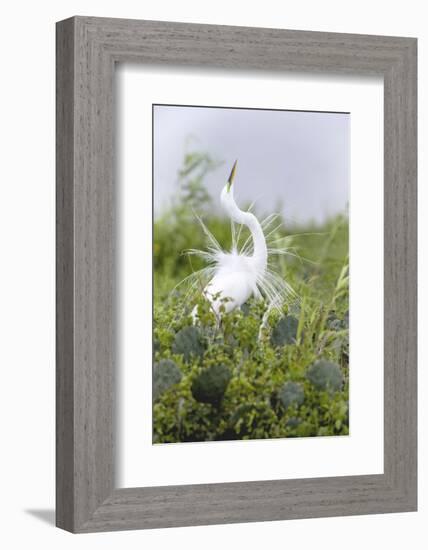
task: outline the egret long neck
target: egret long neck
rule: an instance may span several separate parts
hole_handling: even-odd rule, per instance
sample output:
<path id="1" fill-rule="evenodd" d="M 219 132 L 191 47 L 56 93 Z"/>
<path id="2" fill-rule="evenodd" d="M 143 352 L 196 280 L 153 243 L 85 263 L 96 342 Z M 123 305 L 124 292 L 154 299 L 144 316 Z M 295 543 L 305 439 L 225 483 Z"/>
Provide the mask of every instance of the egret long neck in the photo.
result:
<path id="1" fill-rule="evenodd" d="M 227 186 L 223 188 L 221 195 L 221 201 L 225 209 L 233 221 L 236 223 L 245 225 L 249 230 L 251 234 L 253 242 L 253 253 L 252 257 L 256 268 L 260 273 L 264 272 L 267 266 L 267 261 L 268 255 L 266 241 L 261 225 L 256 217 L 253 213 L 240 210 L 235 201 L 233 195 L 233 189 L 230 190 Z"/>
<path id="2" fill-rule="evenodd" d="M 242 214 L 244 215 L 244 223 L 249 229 L 251 233 L 253 241 L 253 254 L 252 256 L 259 270 L 265 270 L 267 263 L 267 259 L 268 255 L 266 241 L 262 228 L 258 220 L 252 213 L 247 212 Z"/>

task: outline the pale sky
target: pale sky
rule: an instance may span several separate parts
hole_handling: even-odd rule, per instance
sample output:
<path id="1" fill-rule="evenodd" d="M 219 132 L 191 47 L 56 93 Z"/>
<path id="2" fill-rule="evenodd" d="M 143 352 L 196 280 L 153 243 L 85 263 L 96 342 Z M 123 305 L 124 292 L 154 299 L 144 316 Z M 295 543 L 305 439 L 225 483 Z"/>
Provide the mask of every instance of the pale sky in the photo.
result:
<path id="1" fill-rule="evenodd" d="M 289 221 L 304 223 L 312 220 L 322 222 L 327 216 L 346 211 L 349 198 L 350 114 L 335 113 L 259 110 L 169 106 L 154 106 L 154 203 L 156 215 L 170 203 L 171 198 L 178 190 L 177 173 L 182 164 L 185 151 L 196 150 L 209 153 L 214 159 L 225 162 L 205 179 L 205 184 L 216 206 L 219 202 L 219 194 L 227 179 L 234 160 L 239 159 L 235 182 L 235 198 L 240 205 L 256 200 L 256 213 L 269 213 L 277 210 L 278 203 L 282 204 L 282 212 Z"/>

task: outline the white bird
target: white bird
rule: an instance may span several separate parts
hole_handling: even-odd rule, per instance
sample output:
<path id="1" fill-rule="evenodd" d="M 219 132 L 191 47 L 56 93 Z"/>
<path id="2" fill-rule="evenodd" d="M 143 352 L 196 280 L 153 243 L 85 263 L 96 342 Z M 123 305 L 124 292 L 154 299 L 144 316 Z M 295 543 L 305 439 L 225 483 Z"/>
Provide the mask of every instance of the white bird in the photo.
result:
<path id="1" fill-rule="evenodd" d="M 252 296 L 266 301 L 267 307 L 262 325 L 263 327 L 270 312 L 273 308 L 281 311 L 284 304 L 296 302 L 299 298 L 291 286 L 277 273 L 268 264 L 269 256 L 273 254 L 285 254 L 289 253 L 287 249 L 275 248 L 268 248 L 266 237 L 276 232 L 279 226 L 265 235 L 265 231 L 277 220 L 278 214 L 269 215 L 261 224 L 253 212 L 240 210 L 235 201 L 233 181 L 235 177 L 237 161 L 235 161 L 227 182 L 222 190 L 220 198 L 222 206 L 230 218 L 232 226 L 232 247 L 230 252 L 223 251 L 218 242 L 199 217 L 198 219 L 208 239 L 209 245 L 207 250 L 192 249 L 186 252 L 202 257 L 209 265 L 189 276 L 192 283 L 190 290 L 194 290 L 203 278 L 208 279 L 208 283 L 204 286 L 202 291 L 203 295 L 210 303 L 212 309 L 219 321 L 222 315 L 242 306 Z M 238 242 L 242 226 L 246 226 L 250 232 L 250 236 L 238 251 Z M 195 323 L 197 319 L 197 306 L 191 312 Z M 241 226 L 236 239 L 235 223 Z"/>

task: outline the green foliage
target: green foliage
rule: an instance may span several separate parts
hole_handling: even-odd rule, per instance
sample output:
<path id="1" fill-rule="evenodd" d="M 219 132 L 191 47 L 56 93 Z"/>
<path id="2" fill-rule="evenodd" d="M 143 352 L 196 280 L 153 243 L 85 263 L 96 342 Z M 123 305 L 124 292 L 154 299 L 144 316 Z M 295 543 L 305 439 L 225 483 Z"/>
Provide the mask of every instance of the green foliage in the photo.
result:
<path id="1" fill-rule="evenodd" d="M 272 331 L 271 342 L 274 347 L 282 346 L 296 343 L 298 324 L 298 319 L 290 315 L 286 315 L 280 319 Z"/>
<path id="2" fill-rule="evenodd" d="M 310 382 L 319 390 L 331 391 L 332 392 L 340 390 L 343 382 L 343 377 L 340 368 L 337 364 L 324 360 L 319 360 L 310 366 L 307 372 L 307 376 Z"/>
<path id="3" fill-rule="evenodd" d="M 172 347 L 172 352 L 175 354 L 181 354 L 186 362 L 190 361 L 192 357 L 202 357 L 204 352 L 204 345 L 200 329 L 193 326 L 188 326 L 179 330 L 176 335 Z"/>
<path id="4" fill-rule="evenodd" d="M 234 413 L 231 418 L 230 424 L 226 433 L 227 437 L 224 439 L 249 439 L 264 438 L 270 431 L 272 427 L 278 420 L 275 413 L 269 403 L 261 401 L 239 406 Z"/>
<path id="5" fill-rule="evenodd" d="M 349 394 L 348 349 L 349 274 L 348 269 L 348 219 L 341 215 L 320 226 L 309 224 L 304 227 L 288 226 L 278 229 L 271 237 L 289 248 L 291 255 L 272 257 L 272 266 L 297 292 L 301 298 L 300 307 L 270 315 L 267 329 L 259 339 L 259 331 L 265 311 L 264 303 L 251 299 L 241 308 L 223 316 L 222 322 L 218 324 L 206 300 L 202 298 L 202 283 L 195 286 L 194 293 L 188 293 L 185 285 L 175 286 L 184 278 L 204 265 L 199 258 L 190 259 L 182 253 L 191 248 L 205 248 L 205 238 L 192 213 L 192 208 L 200 214 L 223 248 L 228 249 L 231 243 L 230 222 L 219 213 L 202 187 L 204 176 L 217 165 L 206 156 L 194 154 L 186 159 L 185 167 L 180 175 L 176 201 L 171 210 L 156 219 L 154 227 L 154 348 L 155 362 L 172 361 L 181 372 L 180 380 L 158 395 L 153 406 L 153 439 L 155 443 L 343 435 L 348 435 L 348 398 Z M 197 304 L 199 323 L 193 327 L 191 312 Z M 242 230 L 241 241 L 245 240 L 249 234 Z"/>
<path id="6" fill-rule="evenodd" d="M 169 359 L 164 359 L 154 364 L 153 379 L 153 398 L 156 399 L 163 393 L 174 385 L 178 384 L 181 380 L 181 372 L 175 362 Z"/>
<path id="7" fill-rule="evenodd" d="M 214 406 L 218 407 L 226 391 L 228 385 L 232 376 L 228 367 L 222 364 L 214 364 L 203 370 L 197 377 L 193 379 L 191 390 L 193 396 L 195 400 L 201 403 L 208 403 Z"/>
<path id="8" fill-rule="evenodd" d="M 304 398 L 304 390 L 302 385 L 298 383 L 289 381 L 285 383 L 281 389 L 278 394 L 279 399 L 284 409 L 288 409 L 291 405 L 295 405 L 298 407 L 303 404 Z"/>
<path id="9" fill-rule="evenodd" d="M 203 184 L 203 180 L 207 174 L 215 170 L 220 164 L 212 159 L 207 153 L 195 152 L 185 154 L 183 166 L 179 172 L 179 178 L 182 203 L 188 208 L 200 210 L 210 204 L 211 200 L 210 196 Z"/>

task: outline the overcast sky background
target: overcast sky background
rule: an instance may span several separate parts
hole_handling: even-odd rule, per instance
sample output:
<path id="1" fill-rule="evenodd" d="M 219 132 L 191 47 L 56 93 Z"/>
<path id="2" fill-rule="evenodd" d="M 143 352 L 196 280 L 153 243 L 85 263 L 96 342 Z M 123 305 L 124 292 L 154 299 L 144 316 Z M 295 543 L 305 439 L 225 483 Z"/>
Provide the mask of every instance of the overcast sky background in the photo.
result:
<path id="1" fill-rule="evenodd" d="M 349 199 L 350 115 L 339 113 L 281 111 L 169 106 L 154 106 L 154 200 L 155 216 L 169 206 L 172 198 L 178 191 L 177 173 L 182 165 L 185 152 L 196 151 L 207 152 L 216 160 L 224 162 L 217 170 L 206 177 L 205 184 L 214 201 L 214 205 L 219 205 L 219 194 L 229 175 L 234 160 L 239 159 L 235 182 L 235 199 L 242 205 L 256 200 L 255 212 L 261 214 L 277 211 L 280 203 L 282 212 L 289 223 L 323 222 L 327 217 L 346 211 Z"/>

